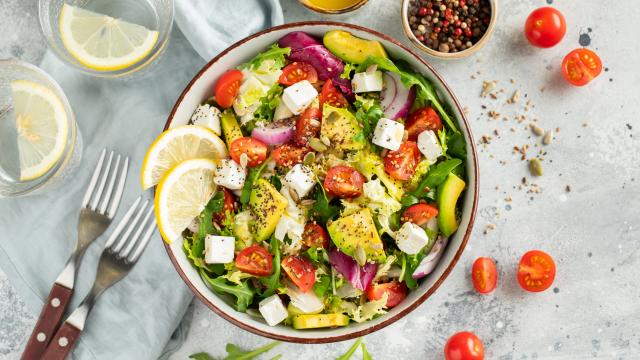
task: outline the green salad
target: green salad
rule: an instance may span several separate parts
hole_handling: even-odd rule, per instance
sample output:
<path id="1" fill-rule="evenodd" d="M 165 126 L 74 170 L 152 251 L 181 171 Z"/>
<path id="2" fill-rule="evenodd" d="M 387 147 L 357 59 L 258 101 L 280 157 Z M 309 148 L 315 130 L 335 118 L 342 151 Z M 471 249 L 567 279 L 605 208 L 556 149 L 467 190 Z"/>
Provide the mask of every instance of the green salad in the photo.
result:
<path id="1" fill-rule="evenodd" d="M 390 58 L 380 42 L 358 38 L 346 31 L 336 30 L 325 33 L 322 40 L 303 32 L 291 32 L 246 63 L 219 76 L 211 98 L 196 109 L 190 123 L 211 129 L 223 138 L 231 158 L 218 160 L 213 181 L 219 189 L 196 220 L 183 232 L 185 252 L 211 290 L 229 300 L 237 310 L 261 317 L 271 326 L 282 324 L 301 329 L 347 326 L 351 321 L 362 322 L 374 319 L 399 304 L 435 269 L 449 238 L 458 228 L 460 212 L 459 200 L 465 188 L 466 141 L 429 80 L 402 61 Z"/>

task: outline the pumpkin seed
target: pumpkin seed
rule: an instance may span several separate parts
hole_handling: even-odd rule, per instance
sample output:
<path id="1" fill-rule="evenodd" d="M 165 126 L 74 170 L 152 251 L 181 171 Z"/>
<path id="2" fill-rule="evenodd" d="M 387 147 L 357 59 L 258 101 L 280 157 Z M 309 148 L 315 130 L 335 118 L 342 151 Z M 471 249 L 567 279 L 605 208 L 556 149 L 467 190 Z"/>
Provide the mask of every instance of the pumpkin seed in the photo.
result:
<path id="1" fill-rule="evenodd" d="M 310 152 L 306 154 L 305 155 L 303 159 L 303 164 L 306 165 L 311 165 L 315 163 L 316 157 L 314 152 Z"/>
<path id="2" fill-rule="evenodd" d="M 240 156 L 239 161 L 240 159 L 240 165 L 242 168 L 246 168 L 249 158 L 248 160 L 248 155 L 246 153 L 242 153 Z"/>
<path id="3" fill-rule="evenodd" d="M 309 146 L 314 150 L 319 152 L 323 152 L 327 150 L 329 148 L 319 139 L 314 137 L 314 138 L 309 139 Z"/>
<path id="4" fill-rule="evenodd" d="M 532 174 L 536 176 L 542 176 L 543 174 L 543 170 L 541 162 L 536 158 L 531 158 L 529 162 L 529 167 Z"/>

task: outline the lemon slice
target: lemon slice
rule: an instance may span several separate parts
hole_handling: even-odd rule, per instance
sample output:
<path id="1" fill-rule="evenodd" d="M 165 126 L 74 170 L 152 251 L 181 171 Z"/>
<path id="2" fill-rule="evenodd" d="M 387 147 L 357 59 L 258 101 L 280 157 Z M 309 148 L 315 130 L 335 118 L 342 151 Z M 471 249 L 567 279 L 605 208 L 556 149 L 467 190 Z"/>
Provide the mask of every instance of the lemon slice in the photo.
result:
<path id="1" fill-rule="evenodd" d="M 223 141 L 209 129 L 201 126 L 191 125 L 185 125 L 170 129 L 160 135 L 154 142 L 149 149 L 144 159 L 142 169 L 142 186 L 145 190 L 157 184 L 166 172 L 181 162 L 186 160 L 199 158 L 218 159 L 227 157 L 227 150 Z"/>
<path id="2" fill-rule="evenodd" d="M 26 80 L 17 80 L 10 83 L 15 115 L 20 168 L 20 181 L 27 181 L 35 179 L 43 175 L 55 165 L 63 154 L 65 148 L 69 130 L 67 115 L 61 99 L 50 89 L 38 83 Z"/>
<path id="3" fill-rule="evenodd" d="M 217 187 L 213 180 L 215 174 L 216 164 L 212 159 L 192 159 L 181 163 L 169 171 L 159 183 L 155 197 L 155 212 L 159 230 L 166 242 L 170 243 L 179 238 L 182 232 L 204 209 L 206 205 L 216 192 Z"/>
<path id="4" fill-rule="evenodd" d="M 114 71 L 129 67 L 146 57 L 153 50 L 158 38 L 158 32 L 150 30 L 142 26 L 66 4 L 63 4 L 60 16 L 60 31 L 63 44 L 72 56 L 76 58 L 80 63 L 94 70 L 101 71 Z"/>

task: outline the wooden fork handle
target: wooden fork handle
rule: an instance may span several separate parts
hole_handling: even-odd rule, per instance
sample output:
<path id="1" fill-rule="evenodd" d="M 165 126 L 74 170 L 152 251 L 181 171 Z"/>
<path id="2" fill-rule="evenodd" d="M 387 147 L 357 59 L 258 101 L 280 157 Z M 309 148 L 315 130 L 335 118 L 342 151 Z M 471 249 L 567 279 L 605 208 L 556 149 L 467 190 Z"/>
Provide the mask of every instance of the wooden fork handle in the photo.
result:
<path id="1" fill-rule="evenodd" d="M 21 357 L 22 360 L 39 360 L 47 347 L 51 339 L 60 325 L 73 293 L 73 289 L 70 289 L 59 284 L 55 283 L 52 288 L 42 310 L 32 333 L 28 341 L 24 351 Z"/>
<path id="2" fill-rule="evenodd" d="M 68 322 L 65 321 L 57 332 L 45 351 L 41 359 L 44 360 L 62 360 L 66 358 L 74 347 L 76 342 L 80 335 L 81 330 L 72 325 Z"/>

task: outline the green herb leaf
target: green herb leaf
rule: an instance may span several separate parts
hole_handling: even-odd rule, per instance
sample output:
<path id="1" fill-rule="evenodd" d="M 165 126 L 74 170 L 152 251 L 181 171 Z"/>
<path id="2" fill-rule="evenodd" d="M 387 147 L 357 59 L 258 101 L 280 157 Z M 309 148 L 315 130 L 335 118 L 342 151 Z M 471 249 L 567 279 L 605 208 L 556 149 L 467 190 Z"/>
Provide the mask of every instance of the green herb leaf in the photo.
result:
<path id="1" fill-rule="evenodd" d="M 239 285 L 229 284 L 226 279 L 222 277 L 212 278 L 207 275 L 206 271 L 201 268 L 200 274 L 204 281 L 210 284 L 213 290 L 221 294 L 229 294 L 236 297 L 236 310 L 245 313 L 249 305 L 253 302 L 254 292 L 245 280 Z"/>
<path id="2" fill-rule="evenodd" d="M 368 351 L 364 343 L 361 344 L 362 360 L 373 360 L 373 358 Z"/>
<path id="3" fill-rule="evenodd" d="M 250 198 L 253 185 L 257 180 L 260 176 L 270 159 L 267 159 L 263 164 L 258 167 L 249 168 L 249 172 L 244 184 L 243 187 L 240 198 L 240 202 L 243 206 L 249 203 Z"/>
<path id="4" fill-rule="evenodd" d="M 196 353 L 189 356 L 190 359 L 201 360 L 216 360 L 212 356 L 207 353 L 203 352 L 199 352 L 201 353 Z"/>
<path id="5" fill-rule="evenodd" d="M 315 293 L 319 298 L 323 298 L 328 291 L 330 291 L 331 287 L 331 276 L 327 275 L 321 275 L 317 277 L 316 281 L 313 286 L 313 289 Z"/>
<path id="6" fill-rule="evenodd" d="M 352 63 L 345 63 L 343 71 L 340 76 L 340 78 L 346 79 L 350 79 L 351 77 L 351 72 L 357 68 L 357 65 Z"/>
<path id="7" fill-rule="evenodd" d="M 422 251 L 417 254 L 413 255 L 408 255 L 402 252 L 402 267 L 400 280 L 405 282 L 405 283 L 409 289 L 415 289 L 418 285 L 416 280 L 412 276 L 418 266 L 426 254 Z"/>
<path id="8" fill-rule="evenodd" d="M 193 256 L 200 258 L 203 258 L 204 246 L 204 240 L 207 235 L 213 233 L 214 229 L 212 223 L 213 214 L 222 211 L 224 204 L 224 193 L 220 190 L 211 198 L 200 215 L 200 224 L 191 249 Z"/>
<path id="9" fill-rule="evenodd" d="M 354 343 L 347 351 L 346 353 L 335 359 L 338 360 L 346 360 L 350 359 L 353 354 L 355 353 L 356 349 L 360 346 L 362 342 L 362 338 L 358 338 Z"/>
<path id="10" fill-rule="evenodd" d="M 461 133 L 455 133 L 451 135 L 447 138 L 448 153 L 449 155 L 460 159 L 466 159 L 467 154 L 466 151 L 466 143 L 464 137 Z"/>
<path id="11" fill-rule="evenodd" d="M 273 258 L 272 262 L 273 268 L 273 273 L 268 277 L 263 277 L 258 279 L 267 287 L 264 291 L 258 293 L 260 296 L 265 298 L 274 294 L 280 284 L 280 275 L 281 271 L 280 258 L 280 247 L 278 239 L 273 234 L 270 241 L 271 250 L 273 253 Z"/>
<path id="12" fill-rule="evenodd" d="M 281 343 L 280 341 L 275 341 L 252 351 L 245 351 L 241 349 L 237 346 L 233 344 L 227 344 L 226 350 L 228 354 L 223 360 L 248 360 L 255 359 L 259 355 L 269 351 L 270 350 Z"/>
<path id="13" fill-rule="evenodd" d="M 275 110 L 279 104 L 281 100 L 281 95 L 283 92 L 283 87 L 277 83 L 270 88 L 265 96 L 260 99 L 260 104 L 254 113 L 254 123 L 261 121 L 271 122 L 273 119 Z"/>
<path id="14" fill-rule="evenodd" d="M 454 158 L 439 163 L 435 166 L 431 168 L 425 177 L 411 194 L 419 198 L 424 198 L 439 185 L 443 183 L 451 172 L 462 163 L 462 160 Z"/>
<path id="15" fill-rule="evenodd" d="M 315 201 L 312 207 L 313 212 L 321 219 L 322 223 L 326 223 L 330 220 L 334 218 L 339 212 L 338 207 L 330 204 L 323 187 L 319 182 L 318 185 L 320 191 L 316 191 L 316 196 Z"/>
<path id="16" fill-rule="evenodd" d="M 384 114 L 382 109 L 378 100 L 374 99 L 366 98 L 362 96 L 356 95 L 356 99 L 354 103 L 354 106 L 356 110 L 355 117 L 362 126 L 362 132 L 357 135 L 361 134 L 365 138 L 370 138 L 372 135 L 379 120 Z"/>
<path id="17" fill-rule="evenodd" d="M 403 207 L 408 207 L 412 205 L 417 204 L 420 200 L 419 198 L 414 195 L 407 193 L 405 193 L 401 199 L 400 202 L 401 203 Z"/>
<path id="18" fill-rule="evenodd" d="M 269 180 L 272 185 L 279 191 L 280 191 L 282 187 L 282 183 L 280 177 L 281 176 L 273 175 L 272 175 Z"/>
<path id="19" fill-rule="evenodd" d="M 239 69 L 243 69 L 254 70 L 260 67 L 263 62 L 267 60 L 273 60 L 275 65 L 272 65 L 278 69 L 283 68 L 286 62 L 285 55 L 289 55 L 292 50 L 288 47 L 282 48 L 281 49 L 277 43 L 271 46 L 267 51 L 260 53 L 250 61 L 238 67 Z"/>

